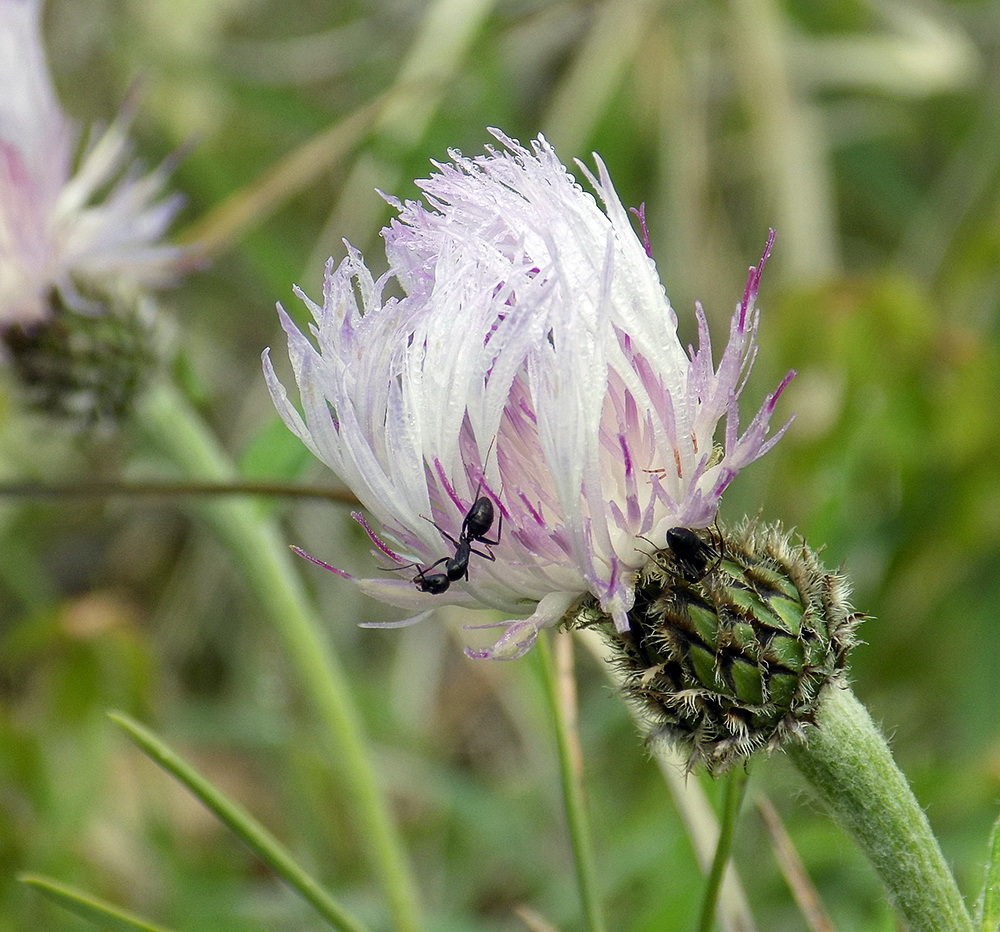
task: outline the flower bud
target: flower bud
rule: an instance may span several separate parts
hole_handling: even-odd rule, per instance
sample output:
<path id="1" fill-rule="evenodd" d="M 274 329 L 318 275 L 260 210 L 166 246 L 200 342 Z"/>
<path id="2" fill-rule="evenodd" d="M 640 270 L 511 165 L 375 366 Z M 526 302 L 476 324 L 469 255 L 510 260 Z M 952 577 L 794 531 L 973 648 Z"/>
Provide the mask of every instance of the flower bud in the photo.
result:
<path id="1" fill-rule="evenodd" d="M 53 288 L 49 295 L 47 316 L 42 320 L 12 324 L 0 330 L 0 341 L 23 395 L 30 406 L 48 415 L 71 420 L 86 426 L 102 421 L 122 419 L 127 416 L 146 378 L 154 369 L 155 355 L 152 349 L 151 324 L 136 301 L 108 299 L 91 303 L 98 309 L 93 313 L 81 313 L 66 306 L 57 290 Z"/>
<path id="2" fill-rule="evenodd" d="M 578 615 L 577 624 L 598 625 L 612 648 L 612 660 L 623 679 L 625 697 L 641 706 L 653 736 L 674 739 L 688 750 L 688 770 L 703 762 L 710 772 L 720 772 L 764 746 L 770 751 L 789 738 L 802 739 L 805 727 L 813 723 L 825 689 L 843 682 L 847 656 L 855 642 L 854 629 L 863 616 L 853 611 L 848 601 L 849 587 L 844 575 L 828 572 L 805 542 L 793 543 L 778 526 L 760 527 L 751 522 L 730 535 L 705 530 L 675 529 L 667 534 L 668 548 L 654 552 L 637 577 L 635 602 L 628 614 L 629 630 L 619 634 L 610 619 L 591 610 Z"/>

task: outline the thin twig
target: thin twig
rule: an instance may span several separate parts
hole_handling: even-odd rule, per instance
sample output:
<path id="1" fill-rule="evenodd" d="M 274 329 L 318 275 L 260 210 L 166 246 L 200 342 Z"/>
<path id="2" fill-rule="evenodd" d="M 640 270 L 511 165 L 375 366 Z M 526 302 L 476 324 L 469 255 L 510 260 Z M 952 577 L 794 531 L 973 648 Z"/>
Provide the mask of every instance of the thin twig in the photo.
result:
<path id="1" fill-rule="evenodd" d="M 808 875 L 790 837 L 784 827 L 777 811 L 766 796 L 759 792 L 754 799 L 769 835 L 777 862 L 803 916 L 812 932 L 837 932 L 825 910 L 817 892 Z"/>
<path id="2" fill-rule="evenodd" d="M 0 485 L 0 497 L 34 499 L 60 498 L 153 497 L 222 496 L 237 495 L 323 499 L 332 502 L 357 506 L 359 501 L 348 490 L 263 482 L 179 482 L 155 481 L 83 480 L 55 485 L 31 482 Z"/>

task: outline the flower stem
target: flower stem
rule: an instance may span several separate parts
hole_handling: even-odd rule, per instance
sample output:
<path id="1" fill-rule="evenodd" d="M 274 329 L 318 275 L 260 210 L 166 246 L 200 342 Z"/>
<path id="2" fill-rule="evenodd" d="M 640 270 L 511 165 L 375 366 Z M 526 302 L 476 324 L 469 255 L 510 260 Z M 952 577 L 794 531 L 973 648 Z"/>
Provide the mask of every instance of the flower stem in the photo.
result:
<path id="1" fill-rule="evenodd" d="M 0 498 L 47 499 L 133 497 L 160 497 L 165 498 L 207 496 L 217 497 L 230 495 L 243 496 L 311 498 L 357 506 L 357 500 L 348 490 L 274 482 L 231 481 L 227 482 L 157 481 L 121 481 L 81 480 L 50 485 L 34 482 L 0 484 Z"/>
<path id="2" fill-rule="evenodd" d="M 552 713 L 556 736 L 563 796 L 577 876 L 577 882 L 588 932 L 604 932 L 605 927 L 597 891 L 596 872 L 592 838 L 584 794 L 582 761 L 575 729 L 575 696 L 570 695 L 561 687 L 566 683 L 573 684 L 572 673 L 571 635 L 565 633 L 558 635 L 557 649 L 560 653 L 558 664 L 554 661 L 548 638 L 544 633 L 539 637 L 536 649 L 539 657 L 545 691 Z"/>
<path id="3" fill-rule="evenodd" d="M 659 768 L 688 834 L 699 866 L 707 876 L 718 843 L 719 827 L 714 811 L 696 775 L 689 775 L 686 770 L 685 758 L 672 741 L 650 734 L 650 725 L 634 702 L 625 701 L 623 705 L 646 742 L 648 752 Z M 756 927 L 743 886 L 731 861 L 724 873 L 717 899 L 718 923 L 723 932 L 754 932 Z M 593 629 L 577 629 L 574 634 L 599 663 L 604 674 L 618 691 L 623 687 L 621 672 L 610 662 L 606 638 Z"/>
<path id="4" fill-rule="evenodd" d="M 227 547 L 260 605 L 271 619 L 299 679 L 303 693 L 314 708 L 329 743 L 330 754 L 337 761 L 347 785 L 348 794 L 359 823 L 359 834 L 380 876 L 398 932 L 419 932 L 418 894 L 403 851 L 364 745 L 359 713 L 350 694 L 347 677 L 293 566 L 289 550 L 273 522 L 261 516 L 254 501 L 228 497 L 196 502 L 191 508 Z M 231 482 L 236 470 L 215 439 L 182 396 L 170 386 L 162 385 L 150 388 L 134 421 L 146 440 L 188 480 Z"/>
<path id="5" fill-rule="evenodd" d="M 730 857 L 736 824 L 745 794 L 748 780 L 748 772 L 743 768 L 735 768 L 727 778 L 720 831 L 711 867 L 708 876 L 699 928 L 699 932 L 711 932 L 714 927 L 716 907 L 723 879 Z"/>
<path id="6" fill-rule="evenodd" d="M 923 811 L 893 759 L 884 738 L 866 710 L 848 688 L 830 688 L 819 710 L 817 728 L 809 730 L 807 743 L 785 745 L 792 760 L 817 791 L 841 827 L 848 831 L 867 855 L 911 932 L 971 932 L 972 924 L 959 891 Z"/>

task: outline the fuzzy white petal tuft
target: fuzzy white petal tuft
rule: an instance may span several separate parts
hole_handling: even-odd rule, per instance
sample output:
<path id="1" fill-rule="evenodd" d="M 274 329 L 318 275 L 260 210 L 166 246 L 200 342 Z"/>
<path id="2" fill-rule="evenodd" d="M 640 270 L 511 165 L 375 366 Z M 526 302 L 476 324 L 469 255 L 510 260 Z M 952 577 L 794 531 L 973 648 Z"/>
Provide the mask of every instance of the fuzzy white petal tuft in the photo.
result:
<path id="1" fill-rule="evenodd" d="M 706 527 L 714 521 L 722 492 L 742 468 L 771 448 L 781 432 L 768 434 L 769 420 L 786 378 L 741 432 L 737 400 L 756 355 L 757 289 L 773 234 L 733 316 L 728 344 L 717 368 L 713 364 L 705 316 L 698 308 L 699 349 L 688 354 L 677 337 L 677 321 L 645 244 L 635 232 L 599 158 L 595 175 L 581 166 L 596 198 L 577 183 L 542 136 L 526 148 L 497 130 L 490 130 L 502 147 L 472 159 L 456 151 L 422 182 L 423 200 L 391 203 L 399 214 L 383 232 L 390 272 L 375 282 L 355 249 L 338 265 L 328 264 L 322 306 L 302 296 L 315 321 L 309 339 L 281 312 L 303 413 L 292 406 L 265 356 L 268 387 L 286 424 L 348 484 L 379 526 L 371 532 L 382 575 L 358 582 L 363 591 L 412 612 L 447 604 L 489 608 L 528 618 L 509 621 L 495 646 L 469 655 L 511 660 L 531 648 L 540 629 L 556 624 L 579 599 L 591 593 L 624 630 L 633 600 L 634 577 L 650 547 L 663 547 L 670 527 Z M 474 510 L 487 499 L 491 520 L 483 529 Z M 404 297 L 382 297 L 392 278 Z"/>

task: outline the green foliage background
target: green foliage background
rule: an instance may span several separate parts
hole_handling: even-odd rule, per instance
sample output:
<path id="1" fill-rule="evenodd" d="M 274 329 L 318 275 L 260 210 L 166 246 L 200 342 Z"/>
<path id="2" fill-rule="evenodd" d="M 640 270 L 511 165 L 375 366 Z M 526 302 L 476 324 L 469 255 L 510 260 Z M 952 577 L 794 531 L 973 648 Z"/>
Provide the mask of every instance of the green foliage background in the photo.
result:
<path id="1" fill-rule="evenodd" d="M 778 412 L 798 418 L 774 452 L 741 475 L 724 502 L 723 519 L 758 513 L 794 526 L 854 579 L 856 607 L 872 615 L 853 663 L 855 691 L 884 725 L 967 895 L 975 892 L 1000 791 L 1000 359 L 1000 3 L 774 2 L 467 0 L 278 3 L 270 0 L 50 0 L 45 16 L 50 60 L 64 107 L 83 125 L 111 120 L 133 80 L 142 84 L 135 134 L 140 158 L 152 165 L 183 144 L 192 147 L 173 177 L 188 199 L 178 229 L 192 231 L 234 193 L 248 197 L 250 226 L 225 240 L 211 261 L 162 298 L 176 374 L 241 462 L 247 479 L 337 484 L 277 423 L 260 375 L 260 349 L 281 344 L 272 307 L 278 299 L 298 314 L 291 283 L 317 294 L 326 256 L 342 256 L 345 235 L 379 266 L 379 228 L 390 216 L 374 187 L 406 198 L 450 145 L 476 155 L 493 125 L 524 141 L 543 131 L 566 161 L 600 151 L 626 204 L 645 202 L 655 258 L 686 333 L 693 338 L 693 301 L 704 301 L 718 342 L 771 225 L 779 235 L 762 287 L 761 355 L 747 394 L 751 407 L 792 366 L 799 371 Z M 316 918 L 223 830 L 110 728 L 104 712 L 116 706 L 151 725 L 256 815 L 352 908 L 379 921 L 379 892 L 360 861 L 336 762 L 319 753 L 314 722 L 270 628 L 223 551 L 168 498 L 122 496 L 0 501 L 0 932 L 84 927 L 14 879 L 24 869 L 72 882 L 173 928 L 212 932 L 316 929 Z M 303 564 L 362 707 L 378 771 L 401 821 L 432 930 L 521 930 L 512 908 L 526 903 L 564 930 L 580 927 L 550 728 L 533 658 L 496 665 L 465 660 L 460 614 L 402 631 L 359 630 L 354 623 L 395 616 L 355 595 L 345 583 Z M 580 655 L 580 715 L 601 886 L 613 930 L 692 929 L 702 886 L 689 843 L 662 782 L 594 662 Z M 894 930 L 894 921 L 864 860 L 831 824 L 781 754 L 754 762 L 750 789 L 774 799 L 839 930 Z M 9 386 L 2 399 L 0 473 L 3 481 L 166 478 L 129 431 L 107 428 L 82 436 L 25 413 Z M 751 806 L 738 829 L 736 858 L 761 929 L 804 928 Z M 287 518 L 288 539 L 349 570 L 369 565 L 365 544 L 343 506 L 263 501 Z M 389 91 L 387 104 L 343 152 L 314 155 L 271 209 L 250 186 L 318 134 L 340 125 Z"/>

